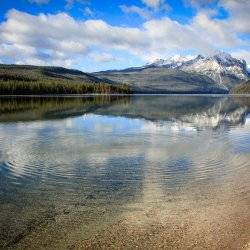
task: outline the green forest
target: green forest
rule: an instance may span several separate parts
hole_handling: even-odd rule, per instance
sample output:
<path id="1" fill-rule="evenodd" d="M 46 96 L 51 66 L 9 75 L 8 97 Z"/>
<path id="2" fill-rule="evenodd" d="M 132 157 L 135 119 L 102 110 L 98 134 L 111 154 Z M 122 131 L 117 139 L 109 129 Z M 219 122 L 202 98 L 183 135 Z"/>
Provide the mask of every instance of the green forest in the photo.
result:
<path id="1" fill-rule="evenodd" d="M 69 70 L 64 68 L 54 67 L 23 66 L 0 65 L 0 94 L 5 95 L 21 95 L 66 94 L 90 94 L 94 93 L 99 94 L 127 94 L 131 93 L 130 87 L 125 84 L 115 84 L 93 76 L 92 75 L 75 70 Z"/>
<path id="2" fill-rule="evenodd" d="M 246 81 L 248 82 L 239 85 L 232 89 L 231 93 L 234 94 L 250 94 L 250 81 Z"/>

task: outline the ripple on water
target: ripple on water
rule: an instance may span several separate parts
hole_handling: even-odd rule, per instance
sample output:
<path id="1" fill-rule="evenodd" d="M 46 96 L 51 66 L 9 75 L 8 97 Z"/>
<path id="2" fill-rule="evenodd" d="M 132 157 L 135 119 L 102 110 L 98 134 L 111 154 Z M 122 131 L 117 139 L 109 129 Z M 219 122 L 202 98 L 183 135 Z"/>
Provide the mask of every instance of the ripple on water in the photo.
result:
<path id="1" fill-rule="evenodd" d="M 208 128 L 209 127 L 197 128 L 196 123 L 186 123 L 166 122 L 159 125 L 143 120 L 128 119 L 131 128 L 136 121 L 136 127 L 128 131 L 116 130 L 113 134 L 111 124 L 115 128 L 119 127 L 114 116 L 110 122 L 108 131 L 95 131 L 94 127 L 102 128 L 102 116 L 94 120 L 95 124 L 86 129 L 76 126 L 72 123 L 70 131 L 65 130 L 60 121 L 50 124 L 39 122 L 29 131 L 24 123 L 18 125 L 18 134 L 16 139 L 11 135 L 2 133 L 0 139 L 0 150 L 4 175 L 13 183 L 22 185 L 28 183 L 58 187 L 64 186 L 70 190 L 75 186 L 90 187 L 95 181 L 114 182 L 140 182 L 144 177 L 144 182 L 160 183 L 172 186 L 184 187 L 190 183 L 195 185 L 202 182 L 213 180 L 219 180 L 228 181 L 233 178 L 235 173 L 244 172 L 249 166 L 249 157 L 243 154 L 249 153 L 249 131 L 244 130 L 244 126 L 238 127 L 234 124 L 225 126 Z M 15 134 L 15 127 L 12 123 L 11 130 Z M 240 146 L 240 150 L 233 150 L 236 146 Z M 124 155 L 131 160 L 124 161 Z M 238 130 L 238 135 L 230 131 Z M 10 136 L 12 143 L 7 143 Z M 89 117 L 85 117 L 86 124 Z M 107 124 L 108 117 L 104 117 Z M 4 131 L 4 124 L 0 131 Z M 49 129 L 50 125 L 54 129 Z"/>

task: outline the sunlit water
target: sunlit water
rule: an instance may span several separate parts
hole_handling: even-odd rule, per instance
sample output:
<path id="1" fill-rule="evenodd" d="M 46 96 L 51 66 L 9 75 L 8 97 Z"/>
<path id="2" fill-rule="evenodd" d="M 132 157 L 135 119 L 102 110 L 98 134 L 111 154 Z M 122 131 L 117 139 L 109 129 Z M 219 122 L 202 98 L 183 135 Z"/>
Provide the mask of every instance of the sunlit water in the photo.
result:
<path id="1" fill-rule="evenodd" d="M 204 209 L 204 214 L 209 217 L 219 213 L 225 208 L 239 207 L 239 211 L 228 212 L 229 216 L 237 214 L 237 222 L 243 221 L 250 220 L 249 215 L 243 208 L 249 206 L 250 135 L 250 98 L 189 96 L 139 96 L 135 97 L 63 98 L 0 98 L 0 247 L 21 248 L 72 248 L 113 224 L 121 218 L 133 221 L 152 223 L 177 223 L 174 218 L 188 219 L 186 215 L 196 217 Z M 245 235 L 249 229 L 247 224 L 242 228 L 227 228 L 238 239 L 244 234 L 244 240 L 248 240 Z M 150 213 L 155 213 L 154 221 L 145 219 Z M 213 208 L 213 214 L 205 212 L 208 208 Z"/>

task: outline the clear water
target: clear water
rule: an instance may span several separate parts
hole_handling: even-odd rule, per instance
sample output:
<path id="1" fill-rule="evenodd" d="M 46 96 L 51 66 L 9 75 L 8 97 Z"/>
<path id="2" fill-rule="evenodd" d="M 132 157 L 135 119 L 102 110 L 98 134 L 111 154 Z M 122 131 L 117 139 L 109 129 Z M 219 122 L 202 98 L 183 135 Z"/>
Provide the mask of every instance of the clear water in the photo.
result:
<path id="1" fill-rule="evenodd" d="M 165 225 L 169 220 L 174 225 L 179 223 L 178 218 L 190 222 L 203 211 L 204 218 L 200 218 L 197 228 L 202 231 L 202 223 L 225 209 L 231 220 L 237 215 L 234 225 L 225 226 L 225 230 L 233 231 L 234 237 L 239 238 L 248 231 L 247 225 L 243 228 L 237 224 L 250 219 L 246 208 L 249 204 L 250 136 L 250 98 L 199 96 L 150 96 L 61 98 L 0 98 L 0 247 L 18 248 L 65 248 L 72 247 L 122 219 L 134 216 L 132 221 L 146 222 L 146 214 L 153 211 L 158 214 L 146 224 L 161 223 Z"/>

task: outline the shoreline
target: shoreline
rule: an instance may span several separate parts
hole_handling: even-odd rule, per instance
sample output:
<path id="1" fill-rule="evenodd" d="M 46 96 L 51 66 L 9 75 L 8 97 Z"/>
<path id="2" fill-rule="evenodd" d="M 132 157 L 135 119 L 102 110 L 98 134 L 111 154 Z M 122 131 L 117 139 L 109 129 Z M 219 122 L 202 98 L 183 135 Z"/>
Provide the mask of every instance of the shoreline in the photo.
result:
<path id="1" fill-rule="evenodd" d="M 122 211 L 119 215 L 117 207 L 111 208 L 106 207 L 93 210 L 93 214 L 87 219 L 88 223 L 83 218 L 86 210 L 81 207 L 71 208 L 65 208 L 66 212 L 58 213 L 51 219 L 45 223 L 43 223 L 26 234 L 16 242 L 8 245 L 7 249 L 74 249 L 244 249 L 248 250 L 250 240 L 248 232 L 246 229 L 250 227 L 248 205 L 249 199 L 238 200 L 239 205 L 232 199 L 220 200 L 218 196 L 214 204 L 207 204 L 206 200 L 197 204 L 194 200 L 178 202 L 173 201 L 163 202 L 129 203 L 123 207 Z M 97 222 L 93 217 L 99 218 Z"/>

